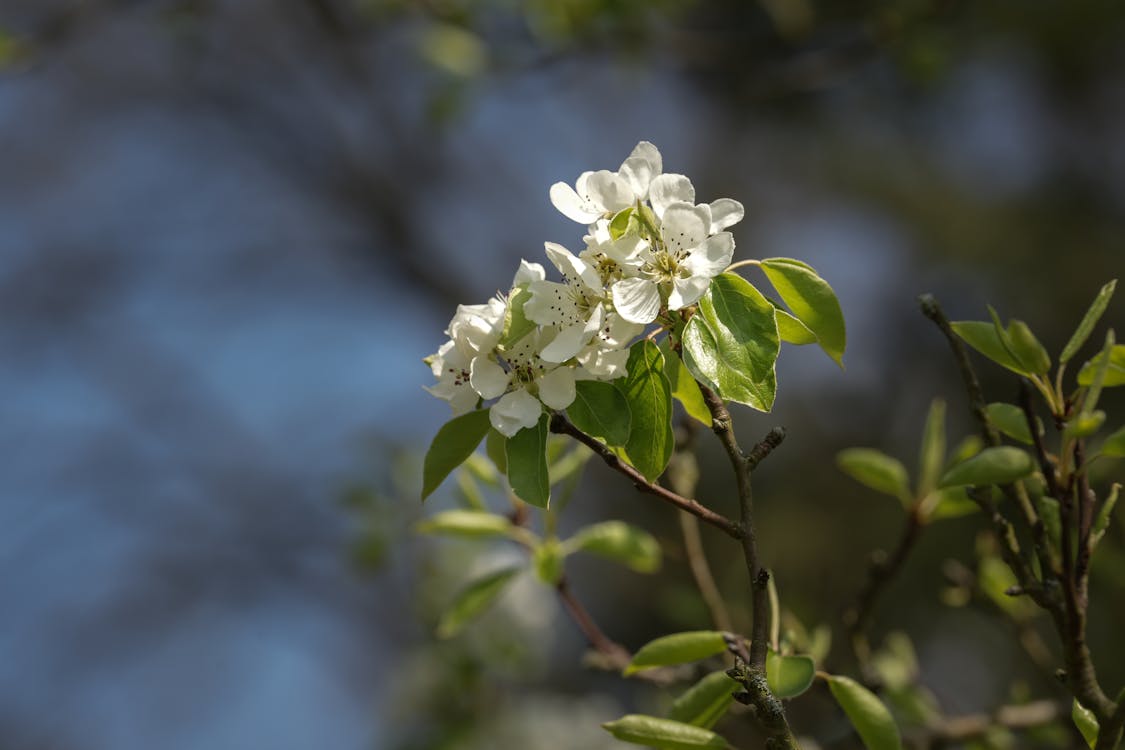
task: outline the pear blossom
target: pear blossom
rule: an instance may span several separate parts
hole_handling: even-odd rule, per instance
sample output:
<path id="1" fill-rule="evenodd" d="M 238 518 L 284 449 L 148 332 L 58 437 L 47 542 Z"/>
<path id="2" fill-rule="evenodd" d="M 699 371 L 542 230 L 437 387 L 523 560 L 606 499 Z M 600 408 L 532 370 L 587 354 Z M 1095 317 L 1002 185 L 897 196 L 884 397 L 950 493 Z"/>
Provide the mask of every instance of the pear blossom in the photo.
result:
<path id="1" fill-rule="evenodd" d="M 547 361 L 539 353 L 549 344 L 554 335 L 554 331 L 541 329 L 530 333 L 503 354 L 503 363 L 492 357 L 476 357 L 470 365 L 470 380 L 473 390 L 485 399 L 500 398 L 490 409 L 490 421 L 493 427 L 509 438 L 520 430 L 537 425 L 544 404 L 551 409 L 566 409 L 576 398 L 576 368 Z"/>
<path id="2" fill-rule="evenodd" d="M 602 218 L 634 205 L 648 197 L 650 186 L 662 172 L 662 158 L 657 147 L 646 141 L 641 141 L 616 172 L 604 170 L 582 172 L 573 187 L 561 181 L 552 185 L 549 192 L 551 201 L 559 211 L 569 218 L 579 223 L 590 224 Z"/>
<path id="3" fill-rule="evenodd" d="M 546 254 L 563 275 L 563 284 L 542 280 L 532 282 L 528 287 L 532 297 L 524 304 L 524 315 L 535 324 L 557 328 L 559 332 L 539 354 L 544 360 L 555 363 L 564 362 L 578 354 L 601 328 L 605 315 L 605 291 L 601 278 L 591 266 L 561 245 L 549 242 L 545 246 Z"/>

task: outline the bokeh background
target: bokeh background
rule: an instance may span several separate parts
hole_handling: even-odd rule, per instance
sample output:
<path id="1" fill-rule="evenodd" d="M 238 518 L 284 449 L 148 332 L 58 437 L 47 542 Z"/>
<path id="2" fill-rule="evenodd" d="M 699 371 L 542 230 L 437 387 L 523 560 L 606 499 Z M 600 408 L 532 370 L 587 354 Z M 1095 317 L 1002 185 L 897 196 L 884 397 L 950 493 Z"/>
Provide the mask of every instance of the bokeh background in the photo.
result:
<path id="1" fill-rule="evenodd" d="M 913 466 L 923 417 L 934 395 L 949 401 L 952 437 L 971 430 L 943 341 L 916 310 L 919 292 L 936 292 L 954 318 L 984 318 L 986 302 L 1023 319 L 1057 352 L 1100 285 L 1125 270 L 1125 6 L 1114 2 L 723 0 L 398 0 L 1 0 L 0 34 L 0 745 L 58 750 L 166 748 L 610 748 L 599 721 L 660 705 L 656 691 L 581 668 L 583 642 L 548 590 L 527 579 L 463 637 L 441 644 L 431 633 L 442 606 L 471 571 L 513 552 L 416 538 L 420 455 L 448 410 L 420 389 L 430 378 L 420 359 L 436 349 L 456 303 L 482 301 L 508 282 L 520 257 L 539 260 L 544 239 L 579 247 L 581 230 L 549 205 L 547 187 L 587 169 L 615 168 L 641 138 L 657 143 L 668 170 L 690 174 L 702 198 L 737 197 L 748 209 L 735 233 L 738 258 L 792 255 L 813 264 L 837 289 L 850 327 L 846 373 L 814 350 L 785 348 L 775 413 L 735 415 L 747 441 L 782 423 L 791 437 L 758 475 L 763 547 L 787 606 L 807 624 L 832 623 L 861 583 L 870 550 L 893 544 L 903 513 L 833 469 L 834 453 L 853 444 L 882 448 Z M 910 630 L 924 679 L 949 713 L 986 710 L 1013 696 L 1062 697 L 1055 683 L 1027 664 L 1007 623 L 984 607 L 946 607 L 941 595 L 950 558 L 972 567 L 979 517 L 933 526 L 877 611 L 875 633 Z M 675 518 L 593 465 L 561 524 L 618 516 L 648 527 L 667 543 L 665 571 L 649 578 L 598 561 L 575 561 L 572 583 L 612 636 L 633 649 L 662 631 L 709 626 L 684 566 Z M 1091 643 L 1109 689 L 1125 684 L 1125 536 L 1116 525 L 1096 568 Z M 795 725 L 826 748 L 855 746 L 825 697 L 814 693 L 793 711 Z M 743 571 L 724 539 L 704 531 L 718 578 L 742 618 Z M 703 498 L 724 509 L 728 488 L 715 447 L 702 435 Z M 1015 382 L 986 369 L 993 399 L 1014 399 Z M 1106 318 L 1125 329 L 1125 306 L 1117 299 Z M 728 730 L 753 747 L 745 719 Z M 1123 478 L 1121 465 L 1103 467 L 1104 479 Z M 431 505 L 454 504 L 446 490 Z"/>

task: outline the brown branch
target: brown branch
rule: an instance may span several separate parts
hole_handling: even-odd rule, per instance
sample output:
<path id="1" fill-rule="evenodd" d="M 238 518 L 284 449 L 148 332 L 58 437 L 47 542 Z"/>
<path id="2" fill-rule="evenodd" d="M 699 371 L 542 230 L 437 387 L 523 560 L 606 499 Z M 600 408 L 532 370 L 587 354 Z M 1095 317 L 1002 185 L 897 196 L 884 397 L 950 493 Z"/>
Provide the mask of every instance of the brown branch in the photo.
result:
<path id="1" fill-rule="evenodd" d="M 734 539 L 742 539 L 743 532 L 739 525 L 693 500 L 682 496 L 648 480 L 636 469 L 623 461 L 606 446 L 595 438 L 581 431 L 562 414 L 556 413 L 551 417 L 550 428 L 553 433 L 569 435 L 591 449 L 612 469 L 626 476 L 638 490 L 655 496 L 665 501 L 713 526 Z"/>
<path id="2" fill-rule="evenodd" d="M 1067 716 L 1069 712 L 1067 708 L 1054 701 L 1042 700 L 1025 704 L 1004 706 L 991 713 L 983 713 L 954 717 L 945 717 L 927 727 L 931 746 L 949 743 L 962 743 L 982 736 L 995 726 L 1003 727 L 1015 731 L 1022 731 L 1050 724 Z"/>
<path id="3" fill-rule="evenodd" d="M 570 616 L 591 646 L 606 658 L 609 667 L 620 670 L 624 668 L 631 660 L 631 656 L 628 650 L 605 635 L 579 600 L 575 597 L 565 576 L 556 583 L 556 588 L 561 601 Z"/>

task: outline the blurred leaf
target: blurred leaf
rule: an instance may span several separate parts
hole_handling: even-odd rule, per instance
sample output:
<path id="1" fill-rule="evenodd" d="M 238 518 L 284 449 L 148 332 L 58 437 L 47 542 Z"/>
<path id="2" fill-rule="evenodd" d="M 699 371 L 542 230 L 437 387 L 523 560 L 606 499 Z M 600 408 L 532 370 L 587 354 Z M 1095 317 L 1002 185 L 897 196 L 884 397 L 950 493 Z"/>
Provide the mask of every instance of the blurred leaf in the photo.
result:
<path id="1" fill-rule="evenodd" d="M 672 350 L 669 338 L 665 337 L 660 346 L 662 352 L 665 358 L 665 373 L 669 381 L 673 397 L 680 402 L 687 414 L 706 426 L 711 427 L 712 420 L 711 415 L 697 383 L 680 356 Z"/>
<path id="2" fill-rule="evenodd" d="M 1009 596 L 1006 592 L 1019 584 L 1011 570 L 998 556 L 990 555 L 981 559 L 978 568 L 978 583 L 982 592 L 995 604 L 1010 616 L 1018 621 L 1024 621 L 1036 615 L 1037 607 L 1028 598 L 1019 596 Z"/>
<path id="3" fill-rule="evenodd" d="M 888 634 L 882 647 L 872 656 L 872 667 L 879 676 L 885 686 L 892 689 L 900 690 L 909 686 L 917 679 L 919 667 L 913 644 L 909 636 L 901 632 L 893 632 Z"/>
<path id="4" fill-rule="evenodd" d="M 429 496 L 453 470 L 467 459 L 474 451 L 490 427 L 488 409 L 482 409 L 454 418 L 441 427 L 430 446 L 424 460 L 422 500 Z"/>
<path id="5" fill-rule="evenodd" d="M 1111 457 L 1125 457 L 1125 425 L 1106 438 L 1098 451 L 1100 455 Z"/>
<path id="6" fill-rule="evenodd" d="M 1051 365 L 1051 360 L 1049 354 L 1024 322 L 1019 320 L 1013 320 L 1008 324 L 1007 337 L 1012 353 L 1025 367 L 1033 373 L 1042 375 L 1049 372 Z"/>
<path id="7" fill-rule="evenodd" d="M 467 29 L 447 24 L 434 24 L 424 31 L 420 40 L 420 51 L 424 59 L 431 64 L 454 75 L 468 78 L 478 75 L 486 68 L 488 57 L 487 47 L 477 35 Z"/>
<path id="8" fill-rule="evenodd" d="M 632 714 L 601 725 L 617 739 L 634 744 L 671 750 L 688 750 L 707 749 L 724 750 L 730 746 L 722 737 L 706 729 L 681 722 L 642 715 Z"/>
<path id="9" fill-rule="evenodd" d="M 797 319 L 816 335 L 818 345 L 843 369 L 842 357 L 846 346 L 846 331 L 844 318 L 839 303 L 831 286 L 806 264 L 787 258 L 769 258 L 761 261 L 761 267 L 778 293 Z"/>
<path id="10" fill-rule="evenodd" d="M 1121 486 L 1119 483 L 1114 483 L 1111 488 L 1110 493 L 1104 502 L 1092 527 L 1091 542 L 1090 540 L 1091 547 L 1096 546 L 1108 528 L 1118 497 Z"/>
<path id="11" fill-rule="evenodd" d="M 1100 430 L 1106 419 L 1106 413 L 1100 409 L 1090 412 L 1082 412 L 1075 416 L 1068 422 L 1064 431 L 1065 437 L 1069 439 L 1078 439 L 1092 436 Z"/>
<path id="12" fill-rule="evenodd" d="M 627 676 L 646 669 L 701 660 L 728 650 L 724 633 L 716 631 L 687 631 L 658 638 L 646 644 L 636 653 L 623 672 Z"/>
<path id="13" fill-rule="evenodd" d="M 625 397 L 612 383 L 593 380 L 586 380 L 575 383 L 576 394 L 574 402 L 566 410 L 570 419 L 580 430 L 603 440 L 610 446 L 619 446 L 625 444 L 629 440 L 631 417 L 629 404 Z"/>
<path id="14" fill-rule="evenodd" d="M 1059 359 L 1061 364 L 1069 361 L 1078 351 L 1092 333 L 1097 323 L 1104 313 L 1115 290 L 1116 280 L 1112 280 L 1103 286 L 1065 347 Z"/>
<path id="15" fill-rule="evenodd" d="M 848 677 L 829 675 L 828 680 L 830 691 L 853 725 L 868 750 L 901 750 L 901 741 L 898 729 L 888 709 L 873 693 Z"/>
<path id="16" fill-rule="evenodd" d="M 929 494 L 935 487 L 945 461 L 946 442 L 945 423 L 946 404 L 942 399 L 934 399 L 931 404 L 923 432 L 919 461 L 918 496 L 923 497 Z"/>
<path id="17" fill-rule="evenodd" d="M 782 656 L 770 649 L 767 653 L 766 668 L 768 684 L 771 692 L 779 699 L 787 699 L 801 695 L 811 686 L 815 678 L 816 668 L 812 657 L 805 655 L 794 655 Z"/>
<path id="18" fill-rule="evenodd" d="M 927 498 L 927 506 L 932 498 L 933 505 L 927 516 L 930 521 L 936 521 L 957 518 L 977 512 L 980 508 L 978 504 L 968 496 L 964 487 L 950 487 L 937 490 Z"/>
<path id="19" fill-rule="evenodd" d="M 1053 498 L 1043 495 L 1036 498 L 1037 511 L 1042 521 L 1047 538 L 1053 551 L 1057 554 L 1061 551 L 1061 519 L 1059 502 Z"/>
<path id="20" fill-rule="evenodd" d="M 709 729 L 726 713 L 733 701 L 733 693 L 741 689 L 739 683 L 729 677 L 725 672 L 720 670 L 707 675 L 678 697 L 673 703 L 668 715 L 669 719 Z"/>
<path id="21" fill-rule="evenodd" d="M 549 417 L 544 413 L 535 427 L 522 429 L 506 441 L 506 458 L 509 482 L 513 491 L 521 500 L 541 508 L 548 507 L 550 496 L 550 483 L 546 453 Z"/>
<path id="22" fill-rule="evenodd" d="M 486 511 L 487 509 L 484 497 L 478 485 L 469 471 L 462 470 L 457 472 L 456 479 L 458 490 L 458 498 L 464 506 L 472 510 L 479 511 Z"/>
<path id="23" fill-rule="evenodd" d="M 1125 345 L 1114 345 L 1110 353 L 1103 386 L 1110 387 L 1125 385 Z M 1078 374 L 1078 384 L 1084 386 L 1089 386 L 1093 384 L 1095 374 L 1099 365 L 1106 361 L 1104 352 L 1085 363 Z"/>
<path id="24" fill-rule="evenodd" d="M 1099 731 L 1099 723 L 1092 711 L 1084 707 L 1075 698 L 1072 703 L 1072 720 L 1091 750 L 1094 748 L 1097 742 Z"/>
<path id="25" fill-rule="evenodd" d="M 556 457 L 549 457 L 548 466 L 548 475 L 551 486 L 556 486 L 578 476 L 580 471 L 584 468 L 593 454 L 591 450 L 581 444 L 575 443 L 564 453 Z"/>
<path id="26" fill-rule="evenodd" d="M 1032 473 L 1035 469 L 1034 462 L 1026 452 L 1014 447 L 1003 446 L 987 448 L 971 458 L 949 469 L 942 477 L 940 483 L 941 487 L 968 485 L 1000 485 L 1009 483 Z"/>
<path id="27" fill-rule="evenodd" d="M 452 637 L 458 633 L 474 618 L 483 612 L 502 592 L 511 579 L 520 571 L 514 567 L 497 571 L 471 584 L 458 595 L 453 604 L 442 617 L 437 628 L 438 637 L 444 639 Z"/>
<path id="28" fill-rule="evenodd" d="M 537 576 L 541 582 L 549 586 L 555 586 L 563 575 L 563 561 L 566 554 L 555 538 L 548 538 L 536 545 L 532 551 L 533 566 Z"/>
<path id="29" fill-rule="evenodd" d="M 599 555 L 621 563 L 639 573 L 652 573 L 659 569 L 662 559 L 661 549 L 655 537 L 645 531 L 620 521 L 606 521 L 589 526 L 579 531 L 563 544 L 568 552 L 583 551 Z"/>
<path id="30" fill-rule="evenodd" d="M 930 726 L 941 719 L 940 707 L 936 698 L 929 690 L 919 685 L 909 685 L 902 688 L 887 688 L 884 694 L 893 709 L 895 716 L 906 723 L 921 727 Z"/>
<path id="31" fill-rule="evenodd" d="M 1032 444 L 1033 440 L 1024 411 L 1019 407 L 1008 403 L 996 402 L 987 405 L 987 412 L 989 420 L 1000 432 L 1013 439 L 1028 445 Z M 1036 419 L 1040 434 L 1043 432 L 1041 423 Z"/>
<path id="32" fill-rule="evenodd" d="M 624 446 L 625 457 L 648 481 L 654 481 L 662 474 L 670 458 L 675 443 L 671 425 L 671 390 L 668 379 L 664 374 L 665 361 L 656 344 L 644 339 L 631 346 L 627 368 L 627 375 L 616 382 L 627 400 L 631 415 L 631 427 L 629 439 Z"/>
<path id="33" fill-rule="evenodd" d="M 1021 375 L 1032 375 L 1030 371 L 1009 352 L 1008 348 L 1001 338 L 996 326 L 992 323 L 980 321 L 961 321 L 951 323 L 952 330 L 970 346 L 994 362 L 1008 369 Z"/>
<path id="34" fill-rule="evenodd" d="M 420 522 L 415 528 L 421 533 L 448 535 L 466 537 L 486 537 L 507 536 L 514 528 L 510 521 L 503 516 L 491 513 L 465 510 L 450 510 L 436 514 Z"/>
<path id="35" fill-rule="evenodd" d="M 954 466 L 976 455 L 983 448 L 984 444 L 982 438 L 978 435 L 970 435 L 963 439 L 954 449 L 945 467 L 947 471 Z"/>
<path id="36" fill-rule="evenodd" d="M 861 448 L 853 448 L 844 450 L 837 454 L 837 467 L 857 481 L 872 489 L 899 498 L 907 507 L 911 502 L 907 472 L 901 462 L 875 449 Z"/>

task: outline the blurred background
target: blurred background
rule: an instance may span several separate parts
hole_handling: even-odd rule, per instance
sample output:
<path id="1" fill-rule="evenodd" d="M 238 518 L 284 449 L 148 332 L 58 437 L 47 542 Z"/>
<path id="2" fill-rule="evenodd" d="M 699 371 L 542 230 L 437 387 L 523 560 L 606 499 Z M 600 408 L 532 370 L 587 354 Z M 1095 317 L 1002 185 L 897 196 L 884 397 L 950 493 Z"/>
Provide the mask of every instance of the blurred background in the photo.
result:
<path id="1" fill-rule="evenodd" d="M 846 373 L 811 349 L 784 348 L 774 414 L 736 413 L 745 441 L 785 424 L 790 439 L 757 475 L 762 546 L 787 608 L 809 626 L 825 621 L 837 631 L 832 663 L 849 669 L 838 617 L 861 585 L 871 549 L 892 547 L 904 518 L 898 505 L 857 485 L 832 468 L 836 451 L 856 444 L 881 448 L 914 468 L 921 425 L 932 396 L 949 401 L 951 441 L 972 429 L 942 339 L 917 311 L 916 295 L 934 291 L 954 318 L 985 318 L 985 303 L 1026 322 L 1057 352 L 1101 284 L 1125 269 L 1125 6 L 1114 2 L 692 0 L 0 0 L 0 745 L 38 749 L 241 748 L 612 748 L 598 722 L 661 704 L 660 692 L 581 667 L 584 643 L 549 591 L 528 578 L 460 637 L 439 643 L 432 631 L 441 609 L 473 570 L 514 552 L 416 537 L 420 456 L 448 409 L 421 389 L 431 378 L 421 359 L 436 349 L 456 303 L 481 302 L 507 284 L 521 257 L 540 261 L 545 239 L 579 249 L 582 230 L 549 205 L 547 187 L 587 169 L 615 168 L 642 138 L 660 146 L 666 170 L 691 175 L 702 200 L 731 196 L 746 205 L 735 258 L 794 256 L 810 263 L 835 286 L 849 324 Z M 943 593 L 951 558 L 972 569 L 981 519 L 972 516 L 933 526 L 878 608 L 873 632 L 910 631 L 922 678 L 948 713 L 988 710 L 1016 696 L 1063 698 L 1054 681 L 1029 665 L 1006 618 Z M 654 578 L 584 559 L 567 569 L 574 587 L 613 638 L 633 649 L 661 632 L 710 626 L 685 566 L 675 517 L 592 465 L 561 521 L 565 531 L 592 519 L 629 518 L 665 541 L 666 565 Z M 1125 533 L 1115 525 L 1095 567 L 1090 643 L 1109 691 L 1125 684 Z M 795 705 L 792 722 L 824 747 L 855 747 L 844 723 L 821 692 Z M 703 530 L 718 580 L 744 622 L 744 570 L 726 539 Z M 701 434 L 702 499 L 729 513 L 729 488 L 715 444 Z M 1015 400 L 1015 382 L 983 367 L 992 400 Z M 753 748 L 750 721 L 736 717 L 720 728 Z M 456 503 L 449 486 L 427 503 L 427 511 Z M 1125 329 L 1125 305 L 1116 299 L 1106 319 Z M 1125 478 L 1121 463 L 1101 467 L 1104 481 Z"/>

